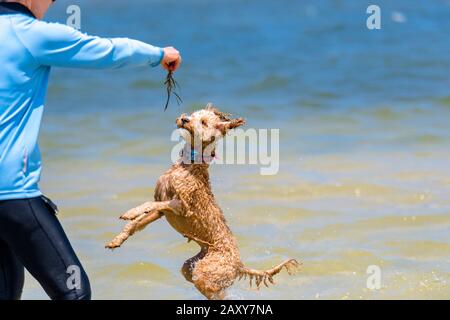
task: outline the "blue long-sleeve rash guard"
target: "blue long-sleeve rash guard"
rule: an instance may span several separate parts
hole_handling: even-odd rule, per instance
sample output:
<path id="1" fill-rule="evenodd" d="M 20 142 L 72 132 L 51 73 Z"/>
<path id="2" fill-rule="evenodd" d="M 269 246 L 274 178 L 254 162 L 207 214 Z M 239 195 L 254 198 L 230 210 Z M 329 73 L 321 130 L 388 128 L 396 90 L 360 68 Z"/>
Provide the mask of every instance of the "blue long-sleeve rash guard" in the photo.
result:
<path id="1" fill-rule="evenodd" d="M 42 195 L 38 186 L 41 170 L 41 158 L 37 142 L 48 82 L 49 73 L 52 66 L 65 67 L 102 69 L 135 66 L 157 66 L 163 57 L 163 49 L 139 41 L 123 38 L 106 39 L 87 35 L 65 25 L 40 21 L 34 18 L 31 13 L 10 10 L 0 15 L 0 200 L 32 198 Z"/>

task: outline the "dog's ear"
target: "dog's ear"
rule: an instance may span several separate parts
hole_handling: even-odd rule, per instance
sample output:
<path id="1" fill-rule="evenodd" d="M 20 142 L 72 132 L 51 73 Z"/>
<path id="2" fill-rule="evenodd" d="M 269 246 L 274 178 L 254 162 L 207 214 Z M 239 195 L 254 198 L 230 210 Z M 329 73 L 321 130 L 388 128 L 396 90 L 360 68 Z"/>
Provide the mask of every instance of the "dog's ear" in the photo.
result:
<path id="1" fill-rule="evenodd" d="M 233 120 L 219 122 L 216 126 L 217 129 L 221 131 L 224 136 L 229 130 L 230 130 L 241 126 L 245 124 L 245 120 L 243 118 L 240 118 L 236 119 L 231 119 Z"/>

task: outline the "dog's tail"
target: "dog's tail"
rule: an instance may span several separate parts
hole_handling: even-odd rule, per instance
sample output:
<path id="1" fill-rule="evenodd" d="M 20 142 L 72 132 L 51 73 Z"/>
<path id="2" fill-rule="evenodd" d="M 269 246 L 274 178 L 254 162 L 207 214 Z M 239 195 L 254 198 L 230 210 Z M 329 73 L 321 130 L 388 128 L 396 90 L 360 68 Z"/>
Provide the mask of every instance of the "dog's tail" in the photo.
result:
<path id="1" fill-rule="evenodd" d="M 267 287 L 269 286 L 268 282 L 275 284 L 274 279 L 273 281 L 273 276 L 277 274 L 284 268 L 286 269 L 289 275 L 294 274 L 297 268 L 302 265 L 294 259 L 290 259 L 285 261 L 274 267 L 270 269 L 264 270 L 258 270 L 252 269 L 242 266 L 239 272 L 239 280 L 243 278 L 246 279 L 248 275 L 250 282 L 251 287 L 254 278 L 258 290 L 262 282 Z"/>

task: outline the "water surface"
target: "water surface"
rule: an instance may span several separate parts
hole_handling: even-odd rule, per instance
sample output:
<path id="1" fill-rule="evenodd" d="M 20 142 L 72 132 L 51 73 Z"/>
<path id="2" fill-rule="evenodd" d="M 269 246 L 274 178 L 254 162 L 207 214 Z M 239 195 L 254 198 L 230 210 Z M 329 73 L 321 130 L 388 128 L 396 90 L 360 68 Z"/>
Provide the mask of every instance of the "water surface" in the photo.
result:
<path id="1" fill-rule="evenodd" d="M 450 298 L 450 89 L 449 1 L 377 1 L 382 9 L 382 30 L 370 32 L 365 26 L 367 2 L 361 1 L 235 1 L 152 1 L 134 0 L 132 6 L 122 1 L 82 1 L 57 1 L 49 17 L 53 21 L 65 21 L 65 5 L 76 3 L 82 7 L 82 31 L 103 36 L 129 36 L 162 46 L 173 45 L 183 51 L 184 65 L 176 75 L 184 102 L 180 107 L 173 105 L 164 113 L 163 71 L 140 69 L 117 71 L 53 70 L 41 138 L 44 163 L 42 188 L 61 208 L 60 218 L 91 278 L 94 299 L 199 299 L 203 297 L 179 274 L 181 264 L 199 251 L 194 243 L 189 244 L 162 219 L 129 240 L 120 250 L 109 252 L 102 247 L 123 225 L 117 218 L 124 210 L 151 199 L 155 181 L 170 164 L 171 135 L 175 119 L 181 112 L 190 112 L 211 101 L 225 110 L 246 118 L 249 128 L 280 128 L 280 170 L 276 176 L 260 176 L 258 166 L 245 165 L 215 166 L 210 169 L 214 192 L 239 243 L 243 260 L 251 267 L 266 268 L 288 257 L 295 257 L 305 265 L 295 278 L 283 273 L 277 277 L 278 286 L 257 291 L 244 282 L 236 283 L 229 296 L 236 299 L 375 299 Z M 368 265 L 378 265 L 382 271 L 382 289 L 373 291 L 366 288 Z M 46 297 L 36 282 L 28 277 L 23 298 L 41 299 Z"/>

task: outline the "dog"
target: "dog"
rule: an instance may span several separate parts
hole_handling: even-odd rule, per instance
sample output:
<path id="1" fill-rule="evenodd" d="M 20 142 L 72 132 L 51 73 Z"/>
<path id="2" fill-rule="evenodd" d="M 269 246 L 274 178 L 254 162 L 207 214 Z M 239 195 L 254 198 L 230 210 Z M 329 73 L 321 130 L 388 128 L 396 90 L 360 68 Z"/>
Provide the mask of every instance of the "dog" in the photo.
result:
<path id="1" fill-rule="evenodd" d="M 250 287 L 254 278 L 258 289 L 263 282 L 267 287 L 269 283 L 274 284 L 273 276 L 285 268 L 290 275 L 301 265 L 294 259 L 289 259 L 268 270 L 258 270 L 247 268 L 241 261 L 236 239 L 233 235 L 215 198 L 211 189 L 208 169 L 210 162 L 215 158 L 215 148 L 217 141 L 225 136 L 229 130 L 236 128 L 245 124 L 245 120 L 241 118 L 235 119 L 215 108 L 212 104 L 208 104 L 206 108 L 193 113 L 189 116 L 183 114 L 176 121 L 177 127 L 182 130 L 182 135 L 186 142 L 178 161 L 166 172 L 157 181 L 153 202 L 147 202 L 126 212 L 119 218 L 129 221 L 124 228 L 105 248 L 113 249 L 119 247 L 134 233 L 143 229 L 149 224 L 165 216 L 171 226 L 190 241 L 195 241 L 200 247 L 200 252 L 183 264 L 181 271 L 187 281 L 191 282 L 208 299 L 224 299 L 226 295 L 226 290 L 238 279 L 250 277 Z"/>

